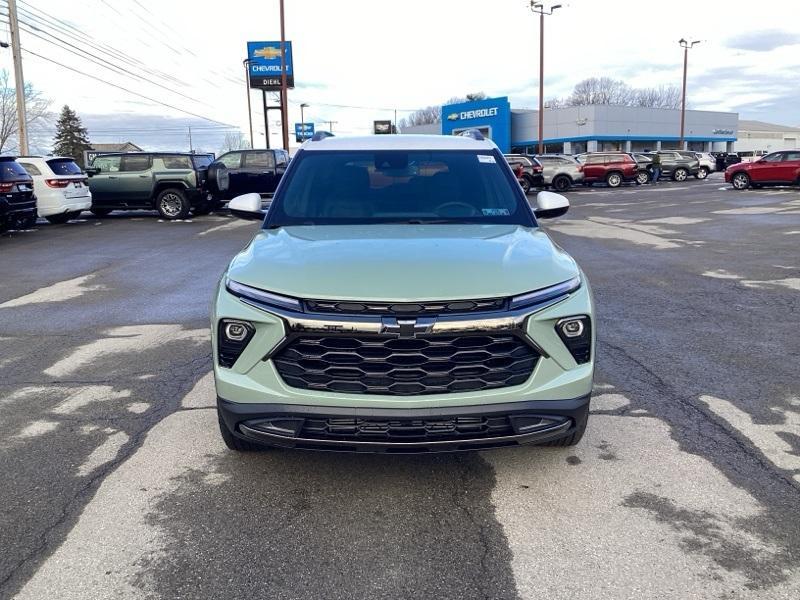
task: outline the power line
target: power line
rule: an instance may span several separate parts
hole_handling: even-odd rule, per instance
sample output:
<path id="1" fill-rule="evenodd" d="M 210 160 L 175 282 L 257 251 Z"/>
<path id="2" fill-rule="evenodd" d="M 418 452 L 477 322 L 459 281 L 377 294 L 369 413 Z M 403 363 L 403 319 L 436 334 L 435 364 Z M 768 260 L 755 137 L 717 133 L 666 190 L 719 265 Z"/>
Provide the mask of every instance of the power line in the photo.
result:
<path id="1" fill-rule="evenodd" d="M 182 113 L 202 119 L 210 122 L 217 123 L 221 125 L 232 126 L 232 125 L 189 111 L 136 92 L 117 84 L 102 79 L 46 57 L 25 48 L 22 49 L 26 53 L 59 66 L 68 70 L 85 76 L 94 80 L 116 88 L 138 97 Z"/>

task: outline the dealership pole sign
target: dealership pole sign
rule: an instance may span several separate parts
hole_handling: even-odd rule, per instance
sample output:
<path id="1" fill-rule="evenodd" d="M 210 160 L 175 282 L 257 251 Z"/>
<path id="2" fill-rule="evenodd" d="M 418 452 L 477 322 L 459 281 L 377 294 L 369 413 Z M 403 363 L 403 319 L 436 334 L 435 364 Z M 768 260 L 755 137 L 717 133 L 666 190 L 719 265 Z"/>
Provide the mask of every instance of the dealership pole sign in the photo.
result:
<path id="1" fill-rule="evenodd" d="M 255 88 L 270 91 L 280 91 L 282 70 L 281 57 L 281 44 L 279 40 L 269 42 L 247 42 L 249 84 L 250 88 Z M 287 82 L 287 88 L 294 88 L 294 79 L 292 55 L 292 45 L 291 41 L 285 41 L 285 59 Z"/>
<path id="2" fill-rule="evenodd" d="M 300 143 L 308 139 L 312 138 L 315 132 L 315 128 L 314 123 L 295 123 L 295 132 L 296 142 Z"/>

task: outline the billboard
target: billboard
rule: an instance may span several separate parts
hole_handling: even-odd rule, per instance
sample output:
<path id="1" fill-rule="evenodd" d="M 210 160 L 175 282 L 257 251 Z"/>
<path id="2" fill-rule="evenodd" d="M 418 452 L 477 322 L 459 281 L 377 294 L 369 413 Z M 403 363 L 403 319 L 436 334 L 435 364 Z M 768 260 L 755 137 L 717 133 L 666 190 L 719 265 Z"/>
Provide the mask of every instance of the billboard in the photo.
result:
<path id="1" fill-rule="evenodd" d="M 314 123 L 295 123 L 295 132 L 296 142 L 299 143 L 311 138 L 315 132 L 315 128 Z"/>
<path id="2" fill-rule="evenodd" d="M 281 87 L 281 62 L 280 41 L 272 41 L 268 42 L 247 42 L 249 87 L 271 91 L 279 91 Z M 294 88 L 294 78 L 292 54 L 292 45 L 291 41 L 285 41 L 285 59 L 288 88 Z"/>
<path id="3" fill-rule="evenodd" d="M 391 120 L 375 120 L 374 123 L 374 134 L 389 134 L 393 133 L 393 129 Z"/>

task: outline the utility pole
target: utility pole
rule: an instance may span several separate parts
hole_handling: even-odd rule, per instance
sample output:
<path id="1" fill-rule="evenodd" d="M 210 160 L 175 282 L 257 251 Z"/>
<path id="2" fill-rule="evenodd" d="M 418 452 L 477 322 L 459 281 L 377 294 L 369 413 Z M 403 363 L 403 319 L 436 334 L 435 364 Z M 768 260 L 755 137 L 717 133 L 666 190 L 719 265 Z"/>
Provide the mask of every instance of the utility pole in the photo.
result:
<path id="1" fill-rule="evenodd" d="M 285 29 L 284 6 L 284 0 L 280 0 L 279 6 L 280 8 L 280 20 L 281 40 L 280 44 L 281 58 L 281 113 L 283 148 L 288 151 L 289 147 L 288 126 L 288 112 L 286 60 L 285 49 Z"/>
<path id="2" fill-rule="evenodd" d="M 262 89 L 263 110 L 264 116 L 265 133 L 266 141 L 266 149 L 270 149 L 269 123 L 268 120 L 268 110 L 267 97 L 266 90 Z"/>
<path id="3" fill-rule="evenodd" d="M 190 153 L 193 153 L 192 134 L 191 130 L 191 126 L 188 126 L 188 136 L 190 149 Z"/>
<path id="4" fill-rule="evenodd" d="M 249 123 L 250 143 L 250 147 L 254 149 L 254 142 L 252 118 L 251 101 L 251 93 L 249 83 L 249 68 L 250 58 L 243 60 L 243 65 L 245 69 L 245 83 L 247 98 L 248 115 Z"/>
<path id="5" fill-rule="evenodd" d="M 700 41 L 696 40 L 689 42 L 683 38 L 679 40 L 679 45 L 684 48 L 683 80 L 682 85 L 682 97 L 680 119 L 680 134 L 679 149 L 684 150 L 685 136 L 685 116 L 686 94 L 687 75 L 688 51 L 690 49 L 695 45 L 700 43 Z"/>
<path id="6" fill-rule="evenodd" d="M 29 150 L 24 88 L 24 80 L 21 55 L 21 51 L 19 35 L 20 33 L 17 14 L 16 0 L 8 0 L 9 18 L 13 62 L 15 75 L 16 103 L 18 126 L 18 139 L 19 151 L 21 155 L 29 155 Z"/>
<path id="7" fill-rule="evenodd" d="M 538 122 L 538 153 L 543 155 L 544 151 L 543 134 L 544 121 L 543 117 L 544 105 L 544 96 L 543 92 L 544 76 L 544 17 L 547 15 L 552 15 L 555 10 L 561 7 L 561 4 L 553 5 L 547 10 L 543 3 L 530 0 L 530 5 L 531 11 L 540 15 L 540 48 L 539 83 L 539 99 Z"/>

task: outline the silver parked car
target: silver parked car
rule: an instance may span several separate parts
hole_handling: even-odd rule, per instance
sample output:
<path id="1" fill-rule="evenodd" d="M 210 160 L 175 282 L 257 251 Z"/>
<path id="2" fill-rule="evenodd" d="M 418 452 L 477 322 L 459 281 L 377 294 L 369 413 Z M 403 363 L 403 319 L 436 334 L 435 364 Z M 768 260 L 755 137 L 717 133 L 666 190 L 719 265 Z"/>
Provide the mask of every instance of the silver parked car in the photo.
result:
<path id="1" fill-rule="evenodd" d="M 584 178 L 583 167 L 577 160 L 570 156 L 559 154 L 544 154 L 535 156 L 543 168 L 543 182 L 546 187 L 550 187 L 559 192 L 563 192 L 568 190 L 575 184 L 582 183 Z"/>

